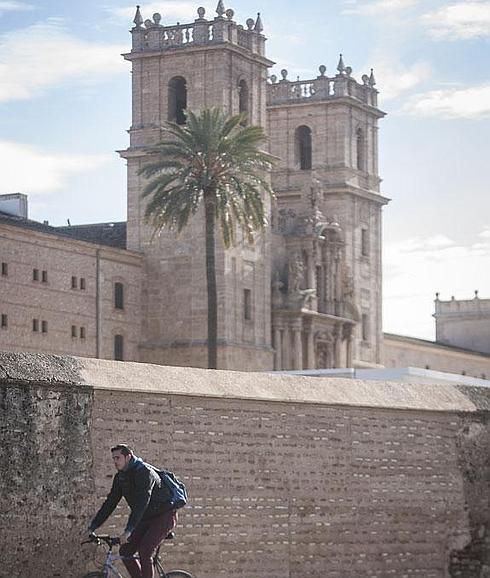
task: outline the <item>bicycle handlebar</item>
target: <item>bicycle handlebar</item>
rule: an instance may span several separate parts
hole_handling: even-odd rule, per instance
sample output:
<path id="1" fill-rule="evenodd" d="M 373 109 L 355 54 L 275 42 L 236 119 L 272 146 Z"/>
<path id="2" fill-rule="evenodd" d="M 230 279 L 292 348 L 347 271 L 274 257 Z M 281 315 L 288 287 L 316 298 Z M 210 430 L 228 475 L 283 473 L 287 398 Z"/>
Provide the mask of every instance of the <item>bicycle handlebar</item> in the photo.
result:
<path id="1" fill-rule="evenodd" d="M 98 535 L 91 533 L 88 540 L 82 542 L 82 544 L 93 543 L 100 545 L 103 541 L 110 547 L 120 544 L 120 537 L 114 537 L 107 535 Z"/>

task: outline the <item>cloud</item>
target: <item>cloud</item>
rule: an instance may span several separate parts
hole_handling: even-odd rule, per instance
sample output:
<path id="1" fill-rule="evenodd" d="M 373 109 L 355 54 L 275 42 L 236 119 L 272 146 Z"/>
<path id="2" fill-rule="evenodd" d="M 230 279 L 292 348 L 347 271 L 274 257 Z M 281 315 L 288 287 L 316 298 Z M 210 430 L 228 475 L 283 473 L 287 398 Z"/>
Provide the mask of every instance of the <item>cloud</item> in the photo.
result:
<path id="1" fill-rule="evenodd" d="M 56 153 L 50 153 L 27 144 L 5 141 L 0 141 L 0 158 L 2 158 L 2 179 L 1 184 L 2 192 L 22 192 L 32 194 L 50 193 L 62 188 L 71 175 L 94 170 L 109 163 L 113 155 L 79 155 Z"/>
<path id="2" fill-rule="evenodd" d="M 174 25 L 177 21 L 182 22 L 191 22 L 197 18 L 197 3 L 190 1 L 186 1 L 171 0 L 164 2 L 152 2 L 141 5 L 141 13 L 144 20 L 151 19 L 154 13 L 160 13 L 162 17 L 161 25 Z M 129 6 L 112 9 L 109 9 L 111 13 L 115 15 L 118 19 L 123 19 L 128 22 L 132 22 L 135 14 L 135 8 L 133 4 Z M 215 17 L 214 11 L 207 9 L 207 18 Z"/>
<path id="3" fill-rule="evenodd" d="M 452 294 L 462 299 L 472 298 L 474 290 L 479 289 L 482 297 L 483 293 L 490 292 L 490 268 L 482 268 L 482 260 L 490 260 L 490 228 L 476 235 L 477 241 L 466 244 L 458 244 L 445 235 L 437 235 L 430 237 L 414 237 L 399 242 L 386 244 L 384 255 L 384 331 L 431 339 L 434 337 L 433 302 L 436 292 L 440 293 L 441 299 L 448 299 Z"/>
<path id="4" fill-rule="evenodd" d="M 18 11 L 26 11 L 33 10 L 34 6 L 15 0 L 0 0 L 0 16 L 3 12 Z"/>
<path id="5" fill-rule="evenodd" d="M 434 39 L 443 40 L 453 40 L 478 38 L 490 36 L 490 3 L 488 0 L 478 1 L 470 1 L 460 2 L 444 6 L 434 12 L 426 14 L 422 16 L 422 21 L 429 29 L 429 33 Z"/>
<path id="6" fill-rule="evenodd" d="M 15 100 L 32 98 L 44 93 L 49 89 L 70 82 L 92 83 L 105 80 L 108 76 L 128 71 L 120 55 L 123 50 L 123 46 L 96 43 L 82 40 L 70 35 L 60 21 L 52 19 L 46 22 L 38 23 L 23 29 L 18 29 L 0 36 L 0 103 Z"/>
<path id="7" fill-rule="evenodd" d="M 466 88 L 457 88 L 442 90 L 436 90 L 412 96 L 404 106 L 401 111 L 419 117 L 434 117 L 446 119 L 455 119 L 459 118 L 468 119 L 473 119 L 482 118 L 490 116 L 490 84 L 484 84 Z"/>
<path id="8" fill-rule="evenodd" d="M 374 56 L 372 61 L 376 62 L 375 75 L 380 95 L 383 100 L 387 100 L 395 98 L 412 89 L 429 77 L 431 73 L 431 67 L 427 62 L 419 61 L 407 66 L 393 60 Z"/>
<path id="9" fill-rule="evenodd" d="M 347 15 L 353 14 L 371 16 L 382 16 L 387 14 L 391 14 L 406 10 L 418 4 L 420 0 L 374 0 L 370 2 L 364 2 L 360 3 L 355 0 L 351 0 L 344 3 L 348 6 L 342 11 L 342 14 Z"/>

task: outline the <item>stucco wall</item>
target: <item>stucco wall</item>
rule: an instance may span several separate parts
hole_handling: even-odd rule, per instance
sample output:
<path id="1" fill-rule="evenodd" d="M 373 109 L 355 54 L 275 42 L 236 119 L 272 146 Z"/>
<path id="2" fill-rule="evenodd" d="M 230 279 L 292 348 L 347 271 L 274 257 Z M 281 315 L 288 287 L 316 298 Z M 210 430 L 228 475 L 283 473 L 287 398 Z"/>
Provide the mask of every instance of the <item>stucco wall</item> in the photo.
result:
<path id="1" fill-rule="evenodd" d="M 184 566 L 198 578 L 221 576 L 246 578 L 405 577 L 444 578 L 448 577 L 481 578 L 489 575 L 489 501 L 490 391 L 444 385 L 428 386 L 227 372 L 35 355 L 0 354 L 2 463 L 9 473 L 1 479 L 8 492 L 0 492 L 1 577 L 79 576 L 93 552 L 91 545 L 78 549 L 88 519 L 110 487 L 112 472 L 109 449 L 117 440 L 131 443 L 146 460 L 175 469 L 189 485 L 191 504 L 181 514 L 177 542 L 165 546 L 170 566 Z M 106 526 L 111 532 L 121 527 L 126 517 L 122 507 Z M 25 570 L 20 571 L 23 551 L 40 557 Z M 30 457 L 41 453 L 41 460 Z"/>

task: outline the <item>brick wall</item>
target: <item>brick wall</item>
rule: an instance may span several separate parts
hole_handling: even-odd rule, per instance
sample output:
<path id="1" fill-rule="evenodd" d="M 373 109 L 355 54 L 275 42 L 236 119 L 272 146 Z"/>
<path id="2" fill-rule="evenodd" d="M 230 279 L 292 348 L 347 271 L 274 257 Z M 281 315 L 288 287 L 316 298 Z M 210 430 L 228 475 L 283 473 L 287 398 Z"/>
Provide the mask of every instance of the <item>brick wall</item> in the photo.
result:
<path id="1" fill-rule="evenodd" d="M 141 456 L 157 465 L 165 465 L 183 477 L 189 488 L 192 503 L 181 513 L 176 543 L 164 545 L 169 567 L 185 567 L 198 578 L 219 576 L 249 578 L 345 578 L 368 577 L 482 578 L 489 569 L 489 424 L 490 396 L 488 390 L 440 386 L 424 386 L 226 372 L 78 359 L 76 382 L 94 387 L 92 412 L 79 413 L 81 422 L 91 424 L 90 455 L 83 458 L 93 478 L 84 483 L 88 491 L 76 507 L 76 523 L 46 512 L 59 512 L 57 493 L 44 493 L 45 499 L 31 515 L 59 532 L 60 526 L 76 545 L 90 516 L 109 489 L 113 473 L 109 449 L 114 442 L 130 442 Z M 12 380 L 30 383 L 29 377 L 11 374 L 15 358 L 0 359 L 0 372 L 7 389 L 14 387 Z M 12 544 L 23 529 L 21 519 L 8 517 L 12 508 L 0 516 Z M 41 419 L 38 412 L 25 428 L 27 438 L 45 439 L 45 430 L 34 425 Z M 119 530 L 125 522 L 126 510 L 122 506 L 105 526 L 110 531 Z M 82 568 L 82 558 L 71 551 L 67 556 L 78 570 Z M 39 367 L 39 356 L 31 356 L 30 362 L 46 373 L 46 358 Z M 42 559 L 51 557 L 54 546 L 45 542 Z M 15 552 L 5 552 L 9 569 L 15 566 Z M 43 396 L 53 395 L 49 371 Z M 53 455 L 45 454 L 48 462 L 59 458 L 59 445 Z M 94 548 L 84 546 L 83 555 L 90 559 Z M 86 499 L 94 484 L 93 500 Z M 21 501 L 16 514 L 25 511 Z M 39 572 L 21 575 L 40 577 Z M 33 384 L 24 386 L 38 392 Z"/>

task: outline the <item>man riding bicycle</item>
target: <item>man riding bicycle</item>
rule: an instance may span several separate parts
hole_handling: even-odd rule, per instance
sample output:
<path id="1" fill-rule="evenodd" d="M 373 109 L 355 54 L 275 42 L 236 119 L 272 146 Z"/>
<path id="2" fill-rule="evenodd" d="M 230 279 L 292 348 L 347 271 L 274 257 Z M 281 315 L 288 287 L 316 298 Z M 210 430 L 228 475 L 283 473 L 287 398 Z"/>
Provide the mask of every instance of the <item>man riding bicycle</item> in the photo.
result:
<path id="1" fill-rule="evenodd" d="M 161 487 L 162 483 L 159 475 L 155 468 L 138 457 L 134 455 L 133 450 L 124 444 L 119 444 L 111 448 L 112 458 L 117 471 L 114 477 L 111 490 L 106 499 L 90 524 L 88 529 L 91 534 L 108 519 L 123 496 L 126 500 L 131 510 L 124 532 L 120 537 L 121 542 L 120 553 L 131 578 L 153 578 L 153 572 L 152 553 L 160 544 L 174 527 L 177 519 L 176 511 L 167 494 Z M 139 560 L 133 557 L 136 551 L 139 555 Z"/>

